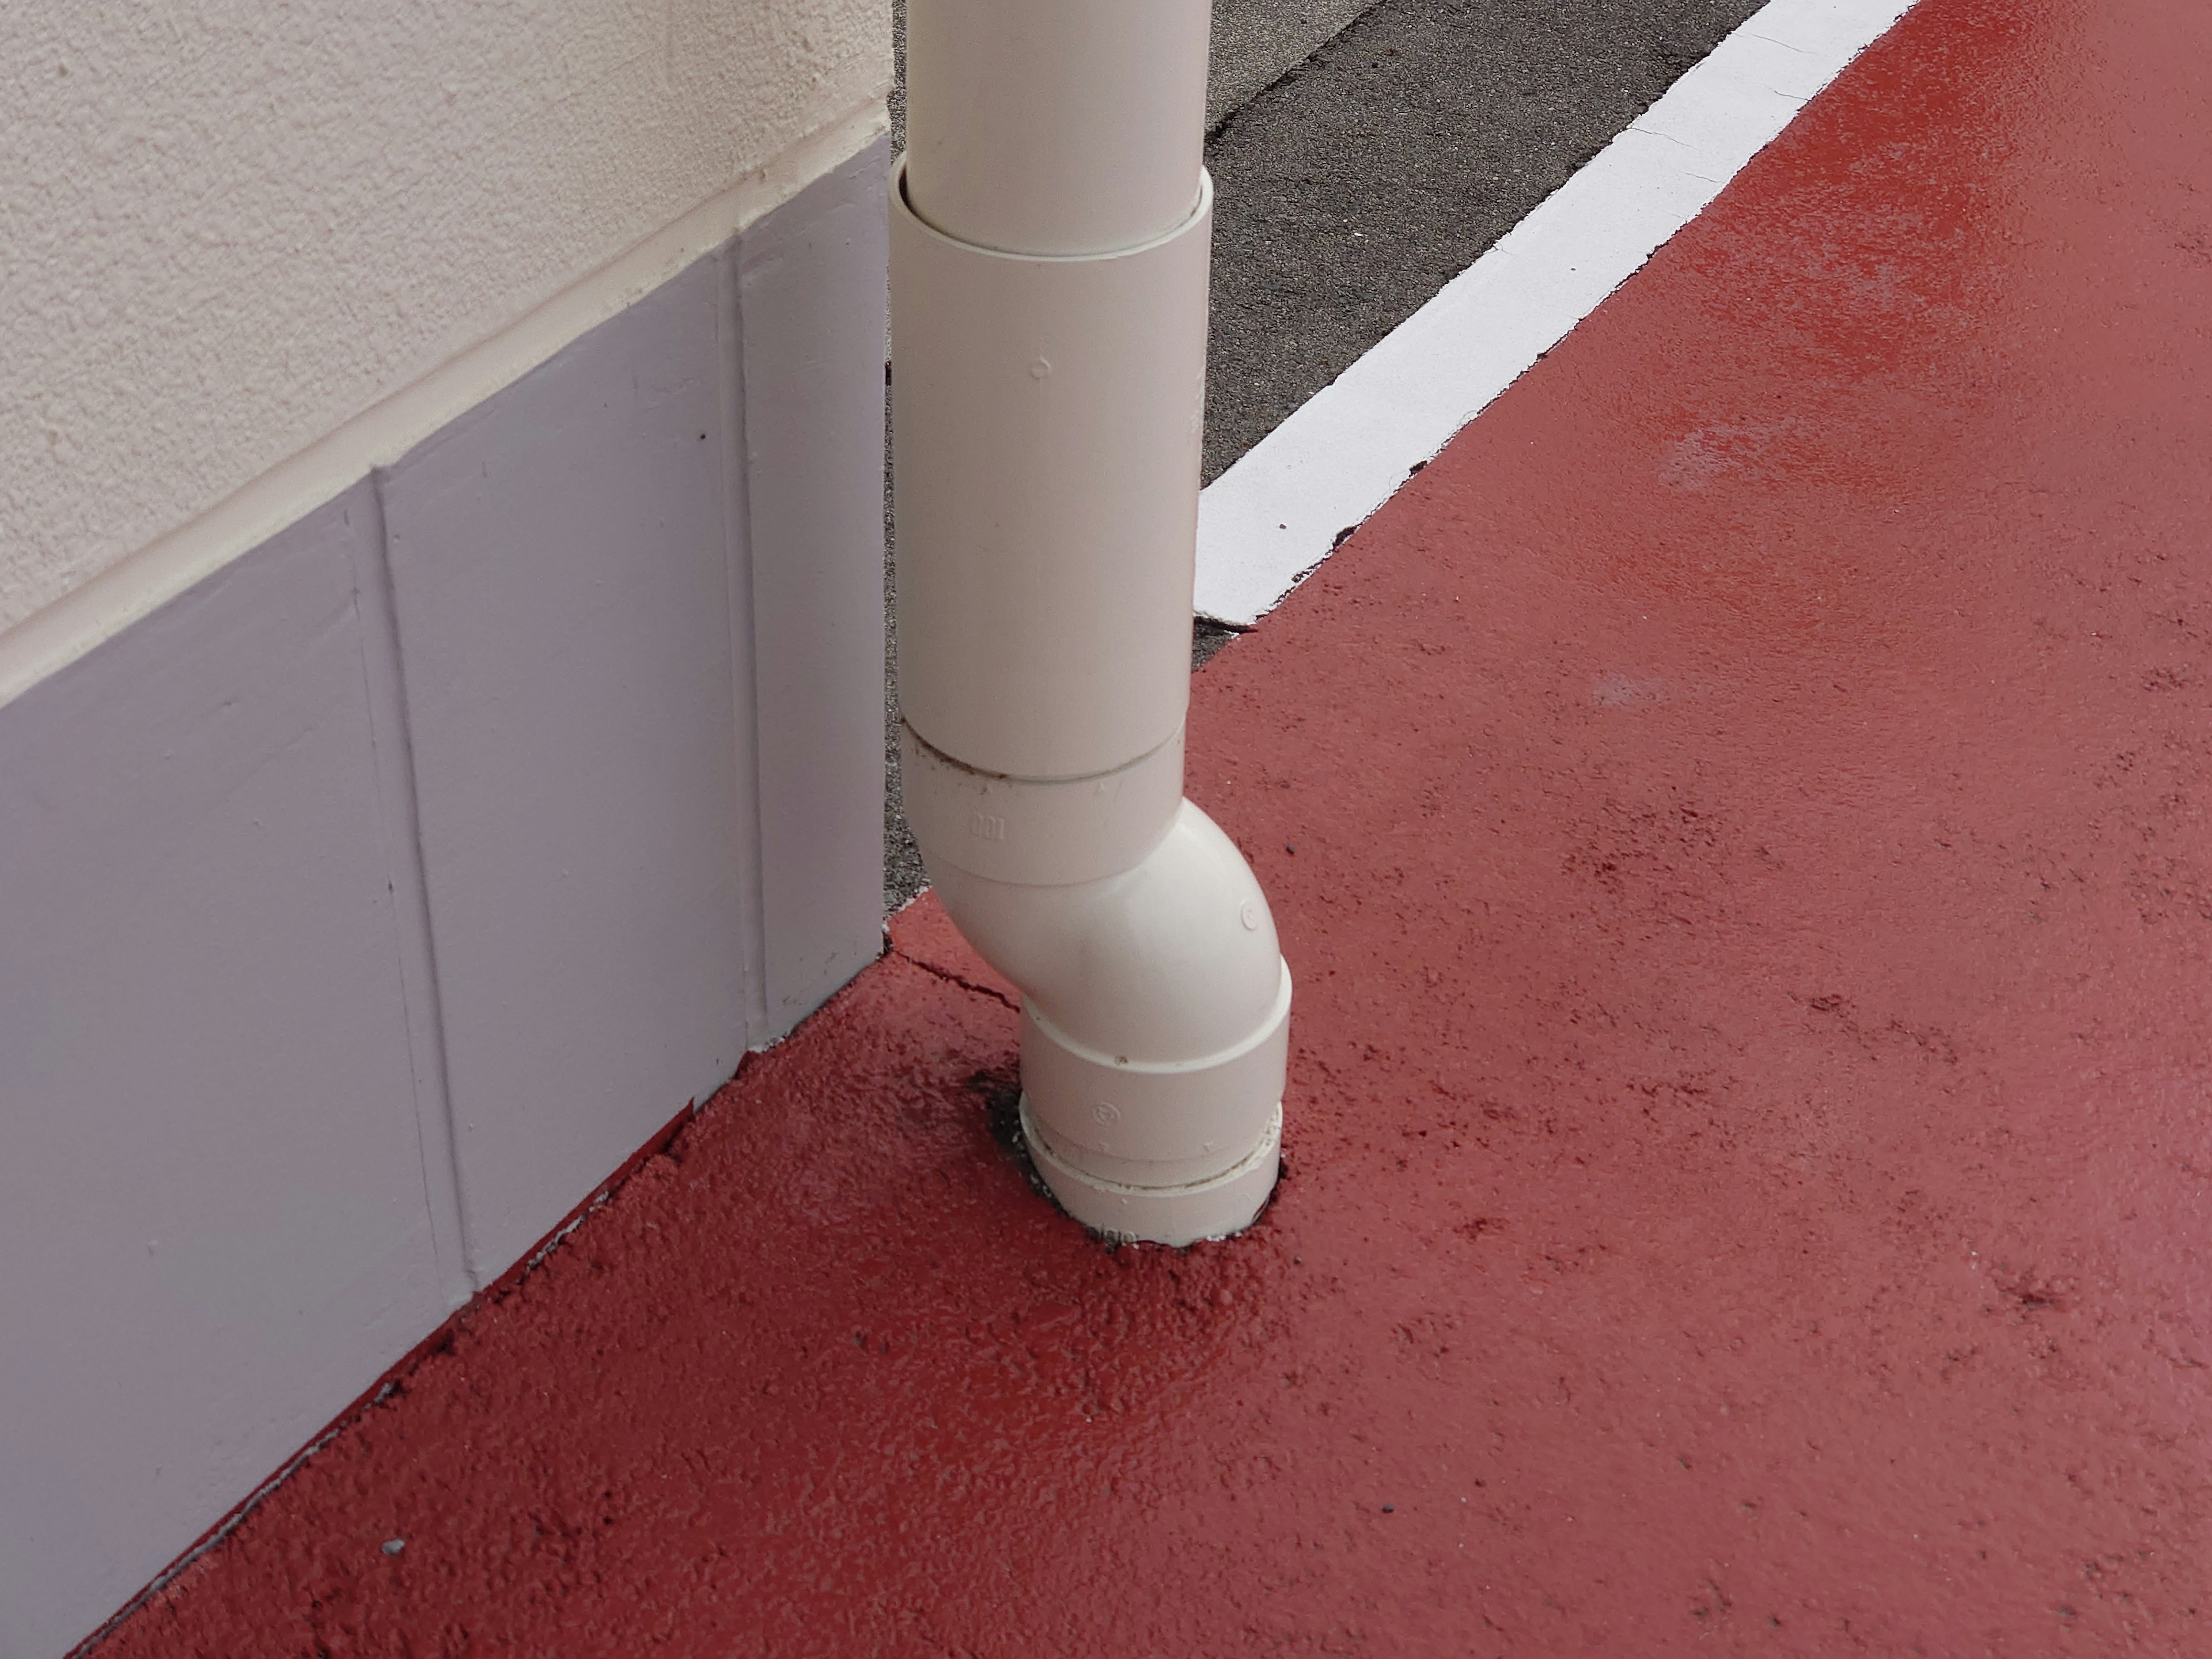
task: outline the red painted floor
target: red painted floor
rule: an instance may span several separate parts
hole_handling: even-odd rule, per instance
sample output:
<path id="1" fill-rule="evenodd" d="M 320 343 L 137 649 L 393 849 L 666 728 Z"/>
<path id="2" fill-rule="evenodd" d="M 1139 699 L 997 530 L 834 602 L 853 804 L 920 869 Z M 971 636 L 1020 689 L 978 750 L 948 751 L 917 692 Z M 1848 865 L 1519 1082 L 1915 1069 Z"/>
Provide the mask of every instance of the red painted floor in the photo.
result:
<path id="1" fill-rule="evenodd" d="M 106 1655 L 1486 1655 L 2212 1653 L 2212 9 L 2194 0 L 1926 0 L 1693 225 L 1197 684 L 1192 791 L 1253 854 L 1299 977 L 1285 1187 L 1253 1234 L 1186 1254 L 1100 1249 L 1031 1195 L 986 1121 L 1012 1064 L 1015 1021 L 926 908 L 901 921 L 899 950 L 738 1082 L 514 1291 L 489 1304 L 107 1644 Z"/>

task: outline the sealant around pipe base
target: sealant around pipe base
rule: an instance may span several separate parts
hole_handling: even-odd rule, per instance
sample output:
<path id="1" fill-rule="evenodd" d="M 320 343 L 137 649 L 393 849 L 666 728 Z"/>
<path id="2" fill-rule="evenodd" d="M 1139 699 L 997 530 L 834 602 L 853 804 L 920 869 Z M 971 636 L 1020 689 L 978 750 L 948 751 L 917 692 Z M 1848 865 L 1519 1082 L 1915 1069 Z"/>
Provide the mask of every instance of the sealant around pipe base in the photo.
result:
<path id="1" fill-rule="evenodd" d="M 1259 1141 L 1244 1159 L 1228 1170 L 1200 1182 L 1169 1188 L 1125 1186 L 1080 1171 L 1058 1152 L 1033 1117 L 1024 1094 L 1020 1114 L 1022 1133 L 1041 1176 L 1067 1213 L 1093 1231 L 1119 1241 L 1158 1243 L 1179 1247 L 1231 1236 L 1251 1225 L 1263 1209 L 1279 1175 L 1282 1113 L 1278 1104 Z"/>

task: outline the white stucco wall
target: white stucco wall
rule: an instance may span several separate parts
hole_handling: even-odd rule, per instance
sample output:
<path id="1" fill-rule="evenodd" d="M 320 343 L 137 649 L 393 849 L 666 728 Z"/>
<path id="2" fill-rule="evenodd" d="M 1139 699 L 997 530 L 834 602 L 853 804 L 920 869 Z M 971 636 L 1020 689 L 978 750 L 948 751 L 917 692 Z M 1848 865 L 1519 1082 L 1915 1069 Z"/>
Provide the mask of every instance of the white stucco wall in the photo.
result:
<path id="1" fill-rule="evenodd" d="M 526 346 L 487 356 L 484 346 L 708 201 L 746 187 L 745 214 L 763 210 L 872 137 L 892 69 L 886 0 L 71 0 L 0 8 L 0 588 L 2 633 L 236 501 L 247 487 L 469 352 L 511 378 L 614 301 L 577 303 Z M 271 527 L 233 513 L 236 533 L 216 525 L 179 571 Z M 340 455 L 315 477 L 335 480 L 349 461 Z M 104 613 L 119 624 L 137 605 L 125 600 Z"/>

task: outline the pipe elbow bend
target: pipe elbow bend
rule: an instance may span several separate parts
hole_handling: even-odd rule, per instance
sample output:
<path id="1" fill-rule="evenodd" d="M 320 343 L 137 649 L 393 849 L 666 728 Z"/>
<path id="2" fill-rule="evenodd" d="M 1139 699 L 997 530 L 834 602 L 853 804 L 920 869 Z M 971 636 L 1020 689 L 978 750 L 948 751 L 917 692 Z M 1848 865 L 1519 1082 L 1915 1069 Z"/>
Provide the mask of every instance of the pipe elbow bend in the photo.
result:
<path id="1" fill-rule="evenodd" d="M 1200 808 L 1178 799 L 1151 845 L 1132 866 L 1107 875 L 1060 884 L 997 878 L 968 871 L 922 842 L 939 899 L 971 945 L 1023 992 L 1023 1126 L 1042 1174 L 1069 1211 L 1102 1232 L 1182 1243 L 1228 1234 L 1249 1223 L 1276 1178 L 1291 985 L 1262 889 L 1235 844 Z"/>

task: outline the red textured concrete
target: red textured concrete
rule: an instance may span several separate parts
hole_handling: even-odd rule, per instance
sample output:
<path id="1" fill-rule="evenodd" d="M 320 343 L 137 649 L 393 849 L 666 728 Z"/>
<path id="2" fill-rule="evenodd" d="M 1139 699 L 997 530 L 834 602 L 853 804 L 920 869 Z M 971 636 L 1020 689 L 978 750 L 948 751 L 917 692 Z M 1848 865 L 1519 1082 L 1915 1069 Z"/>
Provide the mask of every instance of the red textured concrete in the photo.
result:
<path id="1" fill-rule="evenodd" d="M 529 1279 L 488 1306 L 112 1640 L 109 1654 L 1414 1655 L 2212 1653 L 2212 1300 L 2208 1300 L 2212 766 L 2212 8 L 2140 0 L 1926 0 L 1705 216 L 1465 435 L 1197 688 L 1192 786 L 1261 869 L 1299 981 L 1285 1188 L 1253 1234 L 1186 1254 L 1101 1249 L 1034 1199 L 986 1124 L 1012 1063 L 1015 1017 L 926 904 L 901 919 L 899 951 L 744 1076 Z"/>

